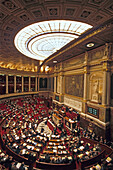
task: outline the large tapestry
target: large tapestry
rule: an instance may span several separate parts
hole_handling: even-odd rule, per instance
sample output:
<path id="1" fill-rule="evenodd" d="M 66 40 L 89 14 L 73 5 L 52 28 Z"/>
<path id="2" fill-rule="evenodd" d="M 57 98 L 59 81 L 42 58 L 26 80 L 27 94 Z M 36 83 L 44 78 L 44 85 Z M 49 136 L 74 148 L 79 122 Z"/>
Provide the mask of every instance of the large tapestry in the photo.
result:
<path id="1" fill-rule="evenodd" d="M 66 76 L 65 79 L 65 93 L 71 95 L 79 97 L 83 97 L 84 85 L 84 75 L 82 74 L 80 75 L 74 75 Z"/>

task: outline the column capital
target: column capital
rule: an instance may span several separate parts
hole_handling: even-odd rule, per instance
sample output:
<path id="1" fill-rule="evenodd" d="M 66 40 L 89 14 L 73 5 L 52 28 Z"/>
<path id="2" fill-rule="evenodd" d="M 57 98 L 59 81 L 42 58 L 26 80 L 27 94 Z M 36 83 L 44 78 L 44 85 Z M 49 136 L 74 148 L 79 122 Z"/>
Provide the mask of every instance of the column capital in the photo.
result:
<path id="1" fill-rule="evenodd" d="M 106 43 L 105 46 L 104 53 L 103 60 L 106 61 L 110 59 L 112 55 L 112 43 Z"/>
<path id="2" fill-rule="evenodd" d="M 85 74 L 89 74 L 89 66 L 84 66 L 84 74 L 87 73 Z"/>
<path id="3" fill-rule="evenodd" d="M 64 73 L 62 72 L 61 71 L 59 75 L 61 76 L 64 76 Z"/>
<path id="4" fill-rule="evenodd" d="M 54 73 L 54 77 L 58 76 L 58 74 Z"/>
<path id="5" fill-rule="evenodd" d="M 107 62 L 103 62 L 103 71 L 110 72 L 110 66 L 109 62 L 105 61 Z"/>

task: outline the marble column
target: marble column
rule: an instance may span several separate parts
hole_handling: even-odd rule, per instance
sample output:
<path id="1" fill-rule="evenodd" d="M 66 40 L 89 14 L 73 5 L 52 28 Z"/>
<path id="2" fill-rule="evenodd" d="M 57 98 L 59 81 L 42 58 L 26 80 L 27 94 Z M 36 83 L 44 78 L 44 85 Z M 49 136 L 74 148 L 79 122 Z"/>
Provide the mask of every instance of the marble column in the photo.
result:
<path id="1" fill-rule="evenodd" d="M 6 75 L 6 94 L 8 94 L 8 75 Z"/>
<path id="2" fill-rule="evenodd" d="M 16 75 L 14 75 L 14 93 L 16 93 Z"/>
<path id="3" fill-rule="evenodd" d="M 38 92 L 39 90 L 39 76 L 38 78 Z"/>
<path id="4" fill-rule="evenodd" d="M 108 72 L 107 73 L 107 105 L 111 105 L 110 104 L 111 90 L 110 92 L 111 88 L 111 75 L 110 71 Z"/>
<path id="5" fill-rule="evenodd" d="M 87 71 L 85 71 L 84 74 L 84 93 L 83 97 L 85 102 L 86 102 L 88 98 L 88 93 L 89 89 L 88 86 L 89 82 L 88 79 L 89 81 L 88 76 L 89 78 L 88 74 L 89 75 Z"/>
<path id="6" fill-rule="evenodd" d="M 54 80 L 52 76 L 51 78 L 51 89 L 52 93 L 54 90 L 54 86 L 53 85 L 54 81 L 52 80 Z"/>
<path id="7" fill-rule="evenodd" d="M 103 74 L 103 89 L 102 93 L 103 91 L 102 96 L 102 105 L 110 105 L 110 71 L 105 71 L 104 69 Z"/>
<path id="8" fill-rule="evenodd" d="M 22 92 L 24 92 L 24 77 L 22 75 Z"/>
<path id="9" fill-rule="evenodd" d="M 89 92 L 88 86 L 89 82 L 88 81 L 88 69 L 89 71 L 88 66 L 88 53 L 86 50 L 85 55 L 84 68 L 84 93 L 83 97 L 85 102 L 87 101 L 88 95 L 88 90 Z"/>
<path id="10" fill-rule="evenodd" d="M 56 84 L 57 83 L 56 80 L 57 79 L 55 75 L 54 80 L 54 92 L 55 94 L 57 89 L 55 88 L 57 87 Z"/>
<path id="11" fill-rule="evenodd" d="M 60 94 L 64 94 L 64 87 L 63 89 L 64 83 L 63 84 L 64 80 L 64 77 L 62 73 L 60 73 L 60 83 L 59 81 L 60 87 Z"/>
<path id="12" fill-rule="evenodd" d="M 35 91 L 37 91 L 37 77 L 35 77 Z"/>
<path id="13" fill-rule="evenodd" d="M 29 77 L 29 93 L 31 90 L 31 77 Z"/>
<path id="14" fill-rule="evenodd" d="M 109 106 L 110 104 L 110 83 L 111 85 L 110 78 L 110 66 L 111 56 L 112 52 L 111 54 L 112 44 L 108 43 L 106 43 L 105 46 L 104 54 L 103 59 L 103 86 L 102 101 L 102 105 Z"/>

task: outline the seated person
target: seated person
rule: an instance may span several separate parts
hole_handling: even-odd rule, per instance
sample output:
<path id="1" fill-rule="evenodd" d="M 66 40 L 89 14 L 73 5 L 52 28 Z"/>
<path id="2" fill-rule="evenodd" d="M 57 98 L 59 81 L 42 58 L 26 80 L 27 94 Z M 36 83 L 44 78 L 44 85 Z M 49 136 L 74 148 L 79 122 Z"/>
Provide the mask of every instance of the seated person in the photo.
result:
<path id="1" fill-rule="evenodd" d="M 66 158 L 62 161 L 65 163 L 69 163 L 69 160 L 67 156 L 64 157 Z"/>
<path id="2" fill-rule="evenodd" d="M 49 163 L 50 161 L 50 157 L 48 152 L 45 156 L 45 162 Z"/>
<path id="3" fill-rule="evenodd" d="M 89 150 L 89 146 L 87 142 L 85 145 L 84 151 L 85 149 L 85 151 Z"/>

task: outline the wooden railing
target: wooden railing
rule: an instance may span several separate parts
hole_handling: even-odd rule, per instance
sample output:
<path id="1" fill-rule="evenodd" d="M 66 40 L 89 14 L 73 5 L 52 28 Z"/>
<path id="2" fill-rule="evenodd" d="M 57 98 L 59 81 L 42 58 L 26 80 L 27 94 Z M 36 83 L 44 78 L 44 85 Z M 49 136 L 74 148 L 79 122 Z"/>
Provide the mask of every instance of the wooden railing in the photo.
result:
<path id="1" fill-rule="evenodd" d="M 85 168 L 86 167 L 90 165 L 92 165 L 96 163 L 100 163 L 101 161 L 101 159 L 103 159 L 105 155 L 105 151 L 104 149 L 101 153 L 94 157 L 87 160 L 81 161 L 81 169 L 84 170 Z"/>
<path id="2" fill-rule="evenodd" d="M 72 163 L 62 164 L 58 164 L 48 163 L 36 161 L 36 168 L 43 169 L 49 170 L 47 169 L 52 170 L 71 170 L 75 169 L 74 166 L 74 164 Z"/>

